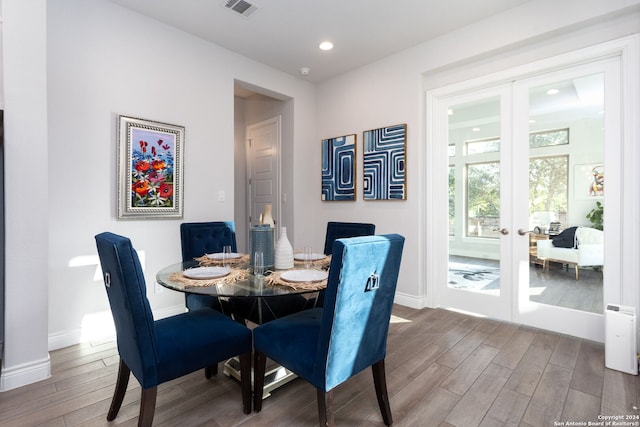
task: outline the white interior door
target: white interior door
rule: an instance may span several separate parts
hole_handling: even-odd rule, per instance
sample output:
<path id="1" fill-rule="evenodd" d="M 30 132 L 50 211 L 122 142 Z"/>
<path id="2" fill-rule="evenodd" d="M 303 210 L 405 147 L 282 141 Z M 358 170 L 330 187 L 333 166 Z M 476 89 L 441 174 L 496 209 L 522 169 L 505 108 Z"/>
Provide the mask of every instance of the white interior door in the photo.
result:
<path id="1" fill-rule="evenodd" d="M 511 319 L 512 288 L 506 279 L 510 274 L 511 230 L 509 226 L 512 214 L 509 193 L 510 187 L 511 127 L 510 86 L 504 85 L 484 90 L 474 91 L 448 98 L 442 103 L 440 114 L 445 117 L 447 133 L 439 142 L 447 145 L 448 154 L 449 182 L 448 278 L 440 286 L 440 305 L 507 320 Z"/>
<path id="2" fill-rule="evenodd" d="M 272 204 L 272 216 L 276 224 L 280 224 L 279 187 L 279 152 L 281 127 L 280 122 L 280 116 L 247 126 L 249 190 L 248 188 L 249 224 L 254 225 L 259 223 L 260 214 L 264 213 L 266 204 Z"/>
<path id="3" fill-rule="evenodd" d="M 619 59 L 612 58 L 520 80 L 514 83 L 515 134 L 520 136 L 516 143 L 522 154 L 514 157 L 514 167 L 529 174 L 516 174 L 514 188 L 529 188 L 528 192 L 514 191 L 514 203 L 517 209 L 518 229 L 531 231 L 535 223 L 537 234 L 551 240 L 555 234 L 548 232 L 550 221 L 554 221 L 562 230 L 577 226 L 593 227 L 586 215 L 599 203 L 613 212 L 620 204 L 621 140 L 619 136 L 620 122 L 620 77 Z M 584 246 L 575 248 L 560 249 L 550 244 L 553 250 L 544 270 L 532 267 L 528 236 L 519 236 L 515 254 L 517 274 L 514 278 L 518 287 L 515 318 L 517 322 L 598 341 L 604 340 L 604 303 L 620 301 L 619 286 L 620 257 L 619 252 L 620 220 L 604 223 L 602 248 Z M 563 165 L 544 172 L 554 176 L 548 185 L 567 180 L 565 189 L 560 185 L 552 192 L 537 195 L 534 169 L 542 163 Z M 565 202 L 558 200 L 556 206 L 541 203 L 564 192 Z M 535 140 L 530 136 L 557 134 L 551 138 Z M 578 264 L 567 262 L 577 256 Z"/>

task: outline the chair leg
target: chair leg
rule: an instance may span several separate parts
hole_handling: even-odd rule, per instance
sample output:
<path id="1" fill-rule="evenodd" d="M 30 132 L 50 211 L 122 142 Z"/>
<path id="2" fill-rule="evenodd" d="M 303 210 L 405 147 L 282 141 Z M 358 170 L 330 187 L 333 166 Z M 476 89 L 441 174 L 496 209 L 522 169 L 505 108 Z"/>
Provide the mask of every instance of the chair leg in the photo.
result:
<path id="1" fill-rule="evenodd" d="M 120 358 L 119 368 L 118 373 L 115 390 L 109 410 L 107 416 L 107 421 L 113 421 L 116 417 L 122 404 L 127 388 L 130 375 L 130 370 L 122 358 Z"/>
<path id="2" fill-rule="evenodd" d="M 206 379 L 210 379 L 214 376 L 218 374 L 218 365 L 216 362 L 216 364 L 205 367 L 205 375 Z"/>
<path id="3" fill-rule="evenodd" d="M 254 351 L 254 389 L 253 393 L 254 403 L 254 412 L 261 412 L 264 384 L 264 378 L 266 366 L 266 356 L 258 351 Z"/>
<path id="4" fill-rule="evenodd" d="M 245 414 L 251 414 L 251 399 L 252 395 L 251 384 L 251 352 L 247 352 L 239 356 L 240 364 L 240 368 L 241 386 L 243 406 L 243 410 Z"/>
<path id="5" fill-rule="evenodd" d="M 379 406 L 385 425 L 389 426 L 393 423 L 386 385 L 386 380 L 384 359 L 372 365 L 372 370 L 376 394 Z"/>
<path id="6" fill-rule="evenodd" d="M 333 390 L 326 392 L 320 389 L 317 389 L 317 399 L 319 419 L 319 425 L 323 427 L 331 427 L 335 426 L 335 421 L 333 403 Z"/>
<path id="7" fill-rule="evenodd" d="M 157 393 L 157 386 L 155 386 L 150 388 L 142 390 L 139 416 L 138 423 L 138 427 L 151 427 L 153 422 Z"/>
<path id="8" fill-rule="evenodd" d="M 578 264 L 576 264 L 575 267 L 575 278 L 577 282 L 579 279 Z"/>

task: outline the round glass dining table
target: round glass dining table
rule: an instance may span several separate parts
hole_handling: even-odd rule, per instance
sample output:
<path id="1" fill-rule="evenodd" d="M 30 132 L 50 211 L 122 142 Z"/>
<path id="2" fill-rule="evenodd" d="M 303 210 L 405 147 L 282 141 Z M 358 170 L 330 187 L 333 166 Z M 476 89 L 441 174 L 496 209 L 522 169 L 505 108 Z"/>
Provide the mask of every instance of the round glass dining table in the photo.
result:
<path id="1" fill-rule="evenodd" d="M 268 284 L 264 276 L 256 276 L 249 273 L 248 264 L 235 265 L 227 281 L 224 277 L 210 282 L 214 284 L 204 286 L 192 285 L 198 281 L 186 281 L 181 273 L 188 269 L 196 268 L 201 266 L 197 260 L 171 264 L 156 273 L 156 281 L 164 287 L 180 292 L 213 296 L 229 302 L 224 306 L 231 307 L 231 313 L 236 319 L 244 322 L 248 320 L 259 324 L 274 318 L 315 305 L 317 300 L 318 290 Z M 273 390 L 293 380 L 296 376 L 290 371 L 270 361 L 270 364 L 265 374 L 265 385 L 263 397 L 268 397 Z M 236 359 L 229 359 L 224 365 L 224 374 L 240 380 L 239 365 Z M 233 276 L 233 273 L 243 269 L 247 269 L 245 274 Z M 282 306 L 288 306 L 284 312 Z"/>
<path id="2" fill-rule="evenodd" d="M 228 298 L 233 297 L 256 297 L 261 298 L 280 297 L 288 295 L 296 295 L 318 293 L 318 289 L 309 289 L 279 285 L 269 285 L 265 279 L 268 274 L 264 276 L 256 276 L 249 273 L 248 265 L 238 265 L 239 268 L 247 268 L 247 272 L 243 277 L 228 281 L 223 278 L 215 281 L 216 283 L 212 285 L 202 286 L 197 286 L 190 285 L 184 280 L 176 279 L 176 273 L 180 273 L 188 269 L 199 267 L 198 261 L 193 260 L 173 264 L 163 268 L 156 275 L 156 281 L 161 285 L 169 289 L 185 293 L 197 294 Z M 195 280 L 190 283 L 197 283 Z"/>

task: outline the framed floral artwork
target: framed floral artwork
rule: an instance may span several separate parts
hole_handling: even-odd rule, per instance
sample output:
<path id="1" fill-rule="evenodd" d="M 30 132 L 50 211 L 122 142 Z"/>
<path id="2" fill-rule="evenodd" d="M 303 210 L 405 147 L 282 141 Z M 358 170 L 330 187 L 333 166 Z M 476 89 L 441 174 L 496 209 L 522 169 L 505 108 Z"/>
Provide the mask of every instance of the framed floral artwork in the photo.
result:
<path id="1" fill-rule="evenodd" d="M 183 218 L 183 163 L 184 127 L 120 115 L 118 121 L 118 219 Z"/>

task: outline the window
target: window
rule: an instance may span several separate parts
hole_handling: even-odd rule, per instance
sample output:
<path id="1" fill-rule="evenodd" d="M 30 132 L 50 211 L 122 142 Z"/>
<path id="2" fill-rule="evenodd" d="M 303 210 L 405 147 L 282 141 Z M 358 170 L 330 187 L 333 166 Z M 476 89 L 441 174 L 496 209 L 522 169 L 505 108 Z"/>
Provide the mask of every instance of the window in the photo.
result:
<path id="1" fill-rule="evenodd" d="M 530 148 L 544 147 L 548 146 L 563 145 L 569 144 L 569 129 L 562 129 L 558 130 L 546 131 L 531 133 L 529 138 Z"/>
<path id="2" fill-rule="evenodd" d="M 493 139 L 489 139 L 473 141 L 468 141 L 465 143 L 466 147 L 466 154 L 469 155 L 494 152 L 499 152 L 500 148 L 500 139 Z"/>
<path id="3" fill-rule="evenodd" d="M 487 138 L 486 139 L 464 141 L 464 154 L 457 154 L 454 144 L 449 145 L 450 166 L 448 175 L 449 185 L 449 236 L 456 236 L 456 212 L 460 215 L 464 212 L 466 226 L 463 235 L 469 237 L 498 238 L 500 225 L 500 167 L 499 160 L 500 138 Z M 529 163 L 529 208 L 531 216 L 535 212 L 555 212 L 557 219 L 566 218 L 568 208 L 569 157 L 561 146 L 569 144 L 569 128 L 531 133 L 529 141 L 531 149 L 531 155 Z M 464 186 L 456 185 L 456 169 L 464 166 L 465 177 Z M 456 192 L 464 191 L 465 209 L 456 206 Z M 541 156 L 535 156 L 537 148 L 545 147 L 545 154 L 559 151 L 564 154 Z"/>
<path id="4" fill-rule="evenodd" d="M 535 158 L 531 158 L 529 162 L 529 210 L 531 214 L 538 211 L 562 213 L 566 213 L 568 208 L 568 167 L 569 157 L 565 155 L 559 156 Z"/>
<path id="5" fill-rule="evenodd" d="M 474 164 L 470 164 L 466 166 L 467 174 L 466 184 L 467 194 L 467 236 L 480 237 L 498 237 L 500 213 L 500 169 L 499 162 L 489 162 L 491 163 Z"/>

